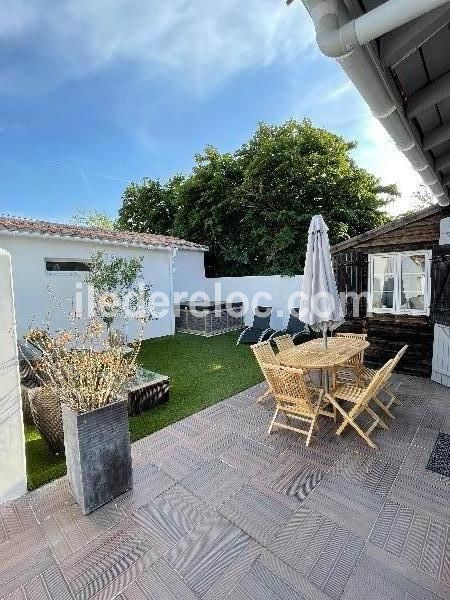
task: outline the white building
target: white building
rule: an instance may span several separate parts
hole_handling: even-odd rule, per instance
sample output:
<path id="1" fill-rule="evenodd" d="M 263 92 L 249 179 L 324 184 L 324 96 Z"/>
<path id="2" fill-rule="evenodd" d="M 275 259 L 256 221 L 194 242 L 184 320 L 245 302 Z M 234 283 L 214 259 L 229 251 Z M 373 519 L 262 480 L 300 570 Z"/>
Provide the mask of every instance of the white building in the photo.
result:
<path id="1" fill-rule="evenodd" d="M 18 338 L 20 339 L 30 326 L 38 327 L 50 321 L 54 328 L 67 326 L 67 314 L 74 309 L 77 292 L 82 294 L 83 302 L 87 304 L 87 293 L 85 284 L 80 292 L 80 286 L 84 281 L 83 267 L 93 252 L 100 251 L 119 257 L 143 257 L 143 278 L 151 285 L 157 306 L 165 298 L 169 299 L 166 314 L 147 324 L 144 333 L 145 338 L 174 334 L 174 321 L 173 298 L 175 292 L 193 292 L 204 289 L 204 257 L 205 247 L 185 240 L 167 236 L 105 230 L 8 217 L 0 217 L 0 247 L 10 253 L 13 273 Z"/>

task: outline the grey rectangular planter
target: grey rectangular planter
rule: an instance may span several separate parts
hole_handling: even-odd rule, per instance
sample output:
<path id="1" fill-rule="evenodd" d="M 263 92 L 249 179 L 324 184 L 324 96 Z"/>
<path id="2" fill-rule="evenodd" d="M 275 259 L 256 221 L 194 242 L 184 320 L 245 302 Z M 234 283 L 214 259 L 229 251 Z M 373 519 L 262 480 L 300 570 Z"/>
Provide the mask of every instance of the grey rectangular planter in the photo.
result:
<path id="1" fill-rule="evenodd" d="M 132 487 L 132 470 L 127 405 L 124 400 L 86 413 L 78 413 L 62 403 L 62 413 L 67 471 L 72 494 L 84 513 L 88 514 L 126 491 Z"/>

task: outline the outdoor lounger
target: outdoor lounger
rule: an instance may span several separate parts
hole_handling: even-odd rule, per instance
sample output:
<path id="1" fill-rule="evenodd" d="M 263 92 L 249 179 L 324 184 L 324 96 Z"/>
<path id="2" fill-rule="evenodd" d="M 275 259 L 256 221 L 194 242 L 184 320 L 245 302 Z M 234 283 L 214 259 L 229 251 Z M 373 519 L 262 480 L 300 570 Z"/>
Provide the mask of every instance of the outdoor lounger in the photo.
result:
<path id="1" fill-rule="evenodd" d="M 288 324 L 285 330 L 279 331 L 273 333 L 270 339 L 272 339 L 282 335 L 290 335 L 295 345 L 299 344 L 310 339 L 311 337 L 311 332 L 308 325 L 301 321 L 298 316 L 299 309 L 294 307 L 291 311 L 289 319 Z"/>
<path id="2" fill-rule="evenodd" d="M 257 307 L 253 321 L 253 325 L 245 328 L 241 333 L 236 344 L 255 344 L 267 340 L 276 333 L 270 326 L 270 322 L 272 310 L 272 307 Z"/>

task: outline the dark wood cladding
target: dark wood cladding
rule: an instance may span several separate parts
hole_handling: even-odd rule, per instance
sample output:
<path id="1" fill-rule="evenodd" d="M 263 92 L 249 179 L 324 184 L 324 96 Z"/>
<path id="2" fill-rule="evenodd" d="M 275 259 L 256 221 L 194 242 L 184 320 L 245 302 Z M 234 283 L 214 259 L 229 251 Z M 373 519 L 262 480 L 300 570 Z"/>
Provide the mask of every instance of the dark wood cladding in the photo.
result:
<path id="1" fill-rule="evenodd" d="M 427 377 L 431 376 L 433 347 L 433 327 L 428 317 L 418 317 L 402 315 L 382 315 L 369 313 L 366 318 L 347 321 L 338 331 L 344 331 L 367 334 L 370 345 L 365 354 L 366 363 L 376 366 L 380 366 L 395 355 L 406 343 L 409 347 L 408 351 L 403 358 L 397 369 L 400 372 L 418 376 Z"/>
<path id="2" fill-rule="evenodd" d="M 431 321 L 434 323 L 450 326 L 450 245 L 441 245 L 433 248 L 432 267 L 432 287 L 431 310 Z"/>
<path id="3" fill-rule="evenodd" d="M 351 319 L 355 316 L 354 313 L 356 308 L 358 317 L 365 317 L 367 312 L 367 300 L 366 295 L 368 283 L 368 255 L 362 252 L 350 250 L 338 253 L 333 258 L 333 266 L 335 274 L 338 291 L 345 296 L 345 317 Z M 354 306 L 353 295 L 357 293 L 360 297 L 358 307 Z"/>
<path id="4" fill-rule="evenodd" d="M 365 250 L 370 253 L 377 252 L 386 252 L 416 250 L 425 250 L 430 249 L 435 245 L 439 243 L 440 231 L 440 220 L 445 216 L 442 211 L 406 225 L 402 227 L 379 235 L 358 243 L 353 248 L 356 250 Z"/>

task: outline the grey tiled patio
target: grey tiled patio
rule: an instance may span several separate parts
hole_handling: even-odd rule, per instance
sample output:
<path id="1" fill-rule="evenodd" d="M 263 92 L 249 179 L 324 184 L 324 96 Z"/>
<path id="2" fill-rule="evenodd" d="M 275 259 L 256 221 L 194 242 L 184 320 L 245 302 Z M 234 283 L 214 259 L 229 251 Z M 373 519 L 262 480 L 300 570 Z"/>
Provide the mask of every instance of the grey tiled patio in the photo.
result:
<path id="1" fill-rule="evenodd" d="M 69 599 L 176 600 L 200 598 L 205 600 L 308 599 L 433 600 L 450 599 L 450 480 L 424 469 L 439 432 L 450 433 L 450 391 L 428 380 L 395 376 L 403 406 L 396 407 L 389 433 L 380 431 L 374 436 L 380 450 L 372 451 L 352 432 L 336 438 L 332 421 L 323 422 L 310 447 L 286 430 L 266 435 L 272 404 L 257 405 L 254 401 L 262 386 L 252 388 L 133 444 L 134 490 L 88 516 L 82 516 L 72 500 L 65 477 L 13 503 L 0 507 L 0 598 L 11 600 Z"/>

